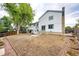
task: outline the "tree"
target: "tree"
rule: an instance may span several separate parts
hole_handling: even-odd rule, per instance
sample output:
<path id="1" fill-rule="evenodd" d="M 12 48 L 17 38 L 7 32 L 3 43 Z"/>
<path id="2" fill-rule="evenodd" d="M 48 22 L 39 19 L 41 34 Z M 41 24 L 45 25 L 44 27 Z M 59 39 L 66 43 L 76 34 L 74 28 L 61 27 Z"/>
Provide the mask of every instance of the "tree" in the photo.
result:
<path id="1" fill-rule="evenodd" d="M 3 26 L 0 22 L 0 32 L 3 32 Z"/>
<path id="2" fill-rule="evenodd" d="M 79 26 L 79 24 L 77 24 L 73 27 L 76 28 L 78 28 Z"/>
<path id="3" fill-rule="evenodd" d="M 69 26 L 66 26 L 65 28 L 65 32 L 68 33 L 69 33 L 73 32 L 73 28 Z"/>
<path id="4" fill-rule="evenodd" d="M 74 29 L 75 29 L 79 28 L 79 20 L 78 18 L 77 23 L 74 27 Z"/>
<path id="5" fill-rule="evenodd" d="M 0 24 L 1 26 L 0 27 L 2 28 L 1 31 L 4 30 L 2 31 L 7 31 L 12 29 L 11 23 L 12 23 L 11 19 L 9 17 L 5 16 L 4 16 L 0 19 Z"/>
<path id="6" fill-rule="evenodd" d="M 13 3 L 6 3 L 2 5 L 4 8 L 4 10 L 6 10 L 11 18 L 12 18 L 13 22 L 17 28 L 17 33 L 18 35 L 20 31 L 20 27 L 24 26 L 25 28 L 25 26 L 30 24 L 32 22 L 33 18 L 33 12 L 31 6 L 27 3 L 17 3 L 19 4 Z"/>

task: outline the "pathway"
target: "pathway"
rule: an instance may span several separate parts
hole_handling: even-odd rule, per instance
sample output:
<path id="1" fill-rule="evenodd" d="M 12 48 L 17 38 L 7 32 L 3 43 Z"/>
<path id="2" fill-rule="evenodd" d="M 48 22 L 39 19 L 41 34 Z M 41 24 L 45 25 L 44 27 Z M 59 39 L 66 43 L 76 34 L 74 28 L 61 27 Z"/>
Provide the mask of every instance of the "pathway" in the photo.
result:
<path id="1" fill-rule="evenodd" d="M 16 54 L 14 50 L 13 50 L 11 45 L 10 44 L 7 39 L 2 40 L 5 42 L 5 56 L 16 56 Z"/>

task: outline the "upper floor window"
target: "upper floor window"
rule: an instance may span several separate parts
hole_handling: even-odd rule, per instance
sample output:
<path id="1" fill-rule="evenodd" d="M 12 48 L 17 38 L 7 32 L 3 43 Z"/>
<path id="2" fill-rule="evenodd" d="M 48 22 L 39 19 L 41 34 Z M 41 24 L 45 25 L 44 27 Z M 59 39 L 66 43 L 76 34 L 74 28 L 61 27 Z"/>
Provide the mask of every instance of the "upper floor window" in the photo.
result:
<path id="1" fill-rule="evenodd" d="M 53 16 L 49 16 L 49 20 L 53 20 Z"/>

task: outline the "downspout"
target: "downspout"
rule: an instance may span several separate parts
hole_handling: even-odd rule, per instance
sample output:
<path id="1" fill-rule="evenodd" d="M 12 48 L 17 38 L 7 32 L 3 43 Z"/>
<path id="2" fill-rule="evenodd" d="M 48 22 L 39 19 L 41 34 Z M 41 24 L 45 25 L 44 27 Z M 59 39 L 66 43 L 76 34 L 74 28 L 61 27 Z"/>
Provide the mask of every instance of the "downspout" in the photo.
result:
<path id="1" fill-rule="evenodd" d="M 63 7 L 62 10 L 62 34 L 65 34 L 65 7 Z"/>

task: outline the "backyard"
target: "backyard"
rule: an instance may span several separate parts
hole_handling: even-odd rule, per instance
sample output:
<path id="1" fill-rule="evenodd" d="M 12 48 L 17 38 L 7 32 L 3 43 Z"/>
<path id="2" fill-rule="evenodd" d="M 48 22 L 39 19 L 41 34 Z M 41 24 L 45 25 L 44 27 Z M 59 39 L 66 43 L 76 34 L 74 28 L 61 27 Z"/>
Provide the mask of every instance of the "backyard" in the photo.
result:
<path id="1" fill-rule="evenodd" d="M 5 55 L 8 56 L 17 56 L 15 55 L 20 56 L 56 56 L 59 55 L 57 56 L 63 55 L 67 56 L 71 55 L 71 56 L 75 55 L 79 55 L 78 42 L 74 37 L 64 36 L 66 35 L 52 34 L 41 34 L 37 35 L 25 34 L 18 34 L 20 35 L 15 35 L 3 37 L 2 40 L 4 41 L 5 45 Z"/>

